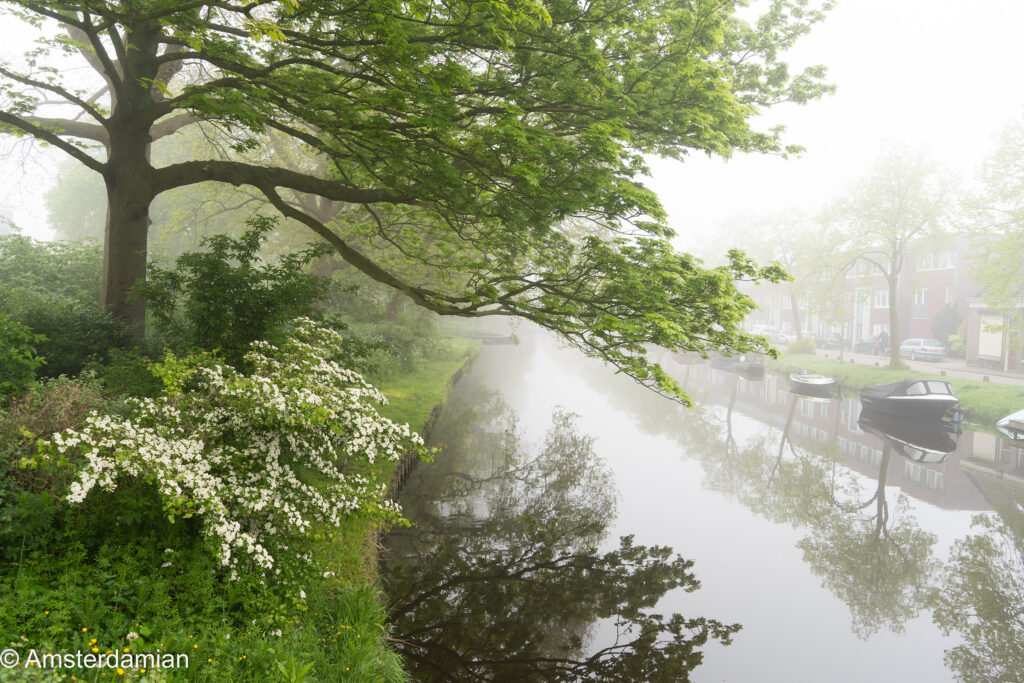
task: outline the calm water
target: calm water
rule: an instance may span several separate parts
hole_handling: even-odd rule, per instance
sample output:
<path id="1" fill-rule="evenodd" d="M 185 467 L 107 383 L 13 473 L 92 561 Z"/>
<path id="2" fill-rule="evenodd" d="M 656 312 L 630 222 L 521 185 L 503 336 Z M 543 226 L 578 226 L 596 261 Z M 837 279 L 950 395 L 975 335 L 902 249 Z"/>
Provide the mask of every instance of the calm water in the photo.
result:
<path id="1" fill-rule="evenodd" d="M 454 391 L 431 437 L 446 450 L 433 464 L 417 466 L 400 499 L 414 527 L 389 533 L 383 567 L 396 637 L 416 680 L 888 681 L 1023 680 L 1024 660 L 1024 547 L 1009 527 L 1018 525 L 1024 459 L 1019 449 L 988 433 L 907 435 L 891 425 L 858 426 L 859 406 L 855 401 L 797 399 L 782 377 L 753 381 L 709 367 L 667 364 L 691 392 L 697 405 L 685 410 L 539 334 L 526 334 L 519 346 L 487 347 Z"/>

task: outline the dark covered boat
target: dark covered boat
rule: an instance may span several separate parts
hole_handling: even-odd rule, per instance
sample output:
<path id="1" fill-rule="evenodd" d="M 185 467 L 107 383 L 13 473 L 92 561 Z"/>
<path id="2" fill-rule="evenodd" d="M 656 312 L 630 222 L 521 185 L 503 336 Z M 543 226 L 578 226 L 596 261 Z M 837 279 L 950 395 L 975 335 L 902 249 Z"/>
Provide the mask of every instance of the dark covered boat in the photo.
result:
<path id="1" fill-rule="evenodd" d="M 908 378 L 895 383 L 872 385 L 864 388 L 860 393 L 863 410 L 873 412 L 881 413 L 895 417 L 924 420 L 939 420 L 948 414 L 952 413 L 960 402 L 947 381 L 919 378 Z"/>
<path id="2" fill-rule="evenodd" d="M 711 366 L 738 374 L 749 380 L 762 380 L 765 375 L 765 365 L 762 357 L 753 353 L 746 353 L 727 356 L 713 351 L 711 355 Z"/>
<path id="3" fill-rule="evenodd" d="M 910 420 L 876 412 L 865 411 L 861 414 L 858 425 L 862 431 L 875 435 L 895 451 L 914 461 L 928 463 L 942 463 L 949 454 L 956 449 L 959 431 L 956 425 L 938 419 L 930 420 Z"/>

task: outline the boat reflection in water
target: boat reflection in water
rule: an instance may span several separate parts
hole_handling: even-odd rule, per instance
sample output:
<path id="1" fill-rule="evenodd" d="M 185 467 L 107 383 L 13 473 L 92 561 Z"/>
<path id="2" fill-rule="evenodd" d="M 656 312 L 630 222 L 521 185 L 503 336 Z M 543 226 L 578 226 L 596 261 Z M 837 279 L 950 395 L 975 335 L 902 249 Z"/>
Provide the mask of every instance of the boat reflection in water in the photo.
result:
<path id="1" fill-rule="evenodd" d="M 949 454 L 956 450 L 958 431 L 954 425 L 940 420 L 911 420 L 870 411 L 863 411 L 857 424 L 862 431 L 874 435 L 896 452 L 914 461 L 924 463 L 943 463 Z"/>

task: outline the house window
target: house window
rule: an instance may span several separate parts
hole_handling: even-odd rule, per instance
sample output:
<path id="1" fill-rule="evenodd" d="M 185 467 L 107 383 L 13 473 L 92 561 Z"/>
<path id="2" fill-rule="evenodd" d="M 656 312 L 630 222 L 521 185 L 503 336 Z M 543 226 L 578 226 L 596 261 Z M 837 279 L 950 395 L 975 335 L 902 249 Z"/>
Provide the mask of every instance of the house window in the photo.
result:
<path id="1" fill-rule="evenodd" d="M 928 270 L 933 268 L 934 256 L 931 252 L 928 252 L 919 254 L 917 262 L 917 266 L 918 270 Z"/>
<path id="2" fill-rule="evenodd" d="M 955 290 L 953 286 L 946 286 L 945 304 L 955 304 Z"/>
<path id="3" fill-rule="evenodd" d="M 928 302 L 928 290 L 929 289 L 925 288 L 914 290 L 914 305 L 926 305 Z"/>
<path id="4" fill-rule="evenodd" d="M 876 290 L 874 293 L 874 308 L 889 308 L 889 290 Z"/>
<path id="5" fill-rule="evenodd" d="M 937 268 L 949 268 L 953 266 L 953 249 L 945 249 L 938 254 L 938 261 Z"/>

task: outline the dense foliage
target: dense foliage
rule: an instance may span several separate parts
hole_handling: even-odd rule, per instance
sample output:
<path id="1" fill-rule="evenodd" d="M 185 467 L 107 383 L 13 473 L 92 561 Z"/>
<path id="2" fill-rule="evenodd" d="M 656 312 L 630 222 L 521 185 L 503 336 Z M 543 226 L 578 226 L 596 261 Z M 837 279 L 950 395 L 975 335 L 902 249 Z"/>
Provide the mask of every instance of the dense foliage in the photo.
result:
<path id="1" fill-rule="evenodd" d="M 244 374 L 199 351 L 149 366 L 164 387 L 156 396 L 140 399 L 108 398 L 109 388 L 90 375 L 35 384 L 0 415 L 0 594 L 22 598 L 0 601 L 0 644 L 17 648 L 165 650 L 192 654 L 189 670 L 169 675 L 175 680 L 400 680 L 397 658 L 378 646 L 384 631 L 383 612 L 364 582 L 339 579 L 339 528 L 355 517 L 370 521 L 358 527 L 361 537 L 374 522 L 399 520 L 397 507 L 385 501 L 374 468 L 422 442 L 408 429 L 379 416 L 375 408 L 384 398 L 343 364 L 349 356 L 337 332 L 300 319 L 279 346 L 255 343 Z M 129 355 L 114 362 L 133 369 L 138 362 Z M 350 673 L 339 677 L 330 673 L 340 666 Z"/>
<path id="2" fill-rule="evenodd" d="M 274 262 L 263 262 L 260 250 L 277 224 L 275 219 L 257 216 L 248 220 L 249 229 L 238 239 L 222 234 L 203 239 L 202 250 L 179 255 L 170 269 L 151 264 L 148 280 L 137 285 L 133 293 L 145 299 L 163 337 L 173 348 L 219 350 L 230 365 L 239 365 L 252 342 L 265 339 L 291 319 L 312 314 L 316 303 L 326 294 L 328 282 L 308 272 L 307 266 L 325 250 L 313 247 L 303 251 L 286 254 Z"/>
<path id="3" fill-rule="evenodd" d="M 165 390 L 158 399 L 129 400 L 130 416 L 89 415 L 83 428 L 56 434 L 33 465 L 71 466 L 77 475 L 66 496 L 70 503 L 82 503 L 95 487 L 113 492 L 125 478 L 154 484 L 170 522 L 179 517 L 200 517 L 205 535 L 213 540 L 221 565 L 235 570 L 253 565 L 278 575 L 277 558 L 316 521 L 336 527 L 344 515 L 359 511 L 392 521 L 399 519 L 397 509 L 364 476 L 344 472 L 358 463 L 372 464 L 377 458 L 397 460 L 406 449 L 423 440 L 377 414 L 371 404 L 384 402 L 383 396 L 358 376 L 330 359 L 342 349 L 340 335 L 301 319 L 280 349 L 264 342 L 255 344 L 246 359 L 253 369 L 247 376 L 207 359 L 168 357 L 152 370 L 164 380 Z"/>
<path id="4" fill-rule="evenodd" d="M 19 235 L 0 236 L 0 313 L 24 325 L 38 336 L 35 343 L 36 351 L 45 360 L 38 371 L 43 376 L 76 375 L 91 361 L 106 361 L 114 350 L 128 347 L 133 340 L 125 323 L 98 305 L 102 255 L 98 246 L 87 243 L 59 242 L 43 242 Z"/>
<path id="5" fill-rule="evenodd" d="M 19 393 L 26 389 L 34 379 L 36 369 L 44 362 L 36 353 L 34 345 L 42 341 L 42 337 L 34 334 L 26 327 L 0 314 L 0 401 L 5 397 Z"/>

